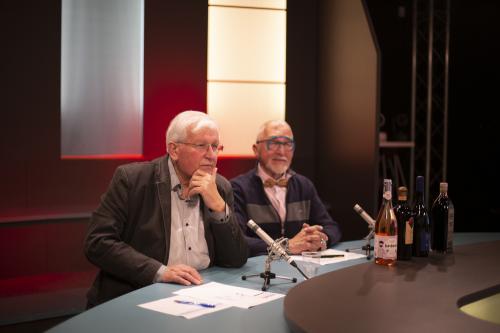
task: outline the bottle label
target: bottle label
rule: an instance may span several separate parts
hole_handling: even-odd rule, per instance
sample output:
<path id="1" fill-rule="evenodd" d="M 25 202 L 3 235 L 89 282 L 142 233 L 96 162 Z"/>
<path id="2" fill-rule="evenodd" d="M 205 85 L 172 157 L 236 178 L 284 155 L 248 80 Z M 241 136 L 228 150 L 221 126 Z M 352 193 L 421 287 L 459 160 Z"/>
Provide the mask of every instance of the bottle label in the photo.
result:
<path id="1" fill-rule="evenodd" d="M 389 259 L 396 259 L 397 255 L 397 235 L 389 236 L 375 235 L 374 242 L 374 249 L 376 258 Z"/>
<path id="2" fill-rule="evenodd" d="M 413 217 L 411 217 L 406 221 L 405 226 L 405 245 L 409 245 L 413 244 Z"/>
<path id="3" fill-rule="evenodd" d="M 383 194 L 383 198 L 389 201 L 392 199 L 392 195 L 391 191 L 385 191 Z"/>
<path id="4" fill-rule="evenodd" d="M 447 244 L 447 251 L 451 251 L 453 246 L 453 242 L 454 222 L 454 209 L 453 205 L 449 205 L 448 214 L 448 221 Z"/>

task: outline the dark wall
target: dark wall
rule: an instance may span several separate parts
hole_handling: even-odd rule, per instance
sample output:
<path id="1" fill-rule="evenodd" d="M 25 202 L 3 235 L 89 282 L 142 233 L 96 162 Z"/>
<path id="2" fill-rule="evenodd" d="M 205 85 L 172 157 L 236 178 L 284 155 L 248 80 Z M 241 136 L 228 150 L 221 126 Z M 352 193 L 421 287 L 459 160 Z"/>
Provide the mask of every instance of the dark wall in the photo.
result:
<path id="1" fill-rule="evenodd" d="M 412 56 L 412 0 L 387 0 L 383 1 L 371 0 L 365 1 L 380 49 L 380 104 L 378 128 L 379 133 L 385 133 L 387 141 L 411 141 L 411 130 Z M 399 186 L 405 186 L 409 188 L 411 201 L 413 192 L 410 169 L 411 161 L 411 149 L 407 147 L 381 147 L 380 151 L 379 176 L 377 188 L 381 192 L 384 178 L 391 178 L 395 195 Z M 398 162 L 402 168 L 397 170 Z"/>
<path id="2" fill-rule="evenodd" d="M 94 209 L 107 185 L 116 166 L 129 160 L 60 160 L 60 44 L 61 0 L 50 1 L 14 2 L 3 1 L 1 10 L 2 40 L 7 42 L 1 53 L 2 79 L 2 114 L 0 147 L 2 183 L 0 194 L 0 217 L 87 212 Z M 151 159 L 165 153 L 164 133 L 168 122 L 179 112 L 186 109 L 206 110 L 206 64 L 207 6 L 205 2 L 191 1 L 161 1 L 147 0 L 146 5 L 145 33 L 144 108 L 144 159 Z"/>
<path id="3" fill-rule="evenodd" d="M 61 161 L 59 157 L 60 153 L 60 101 L 59 96 L 60 68 L 60 1 L 32 2 L 28 5 L 23 2 L 11 2 L 3 1 L 0 13 L 2 39 L 3 43 L 0 62 L 2 76 L 1 83 L 2 96 L 0 142 L 1 169 L 0 216 L 28 215 L 85 209 L 97 202 L 96 191 L 103 190 L 110 171 L 117 162 L 109 161 L 94 162 L 82 161 Z"/>
<path id="4" fill-rule="evenodd" d="M 371 25 L 362 0 L 325 0 L 318 2 L 318 127 L 316 165 L 318 177 L 316 184 L 321 197 L 331 206 L 333 218 L 339 222 L 343 233 L 343 240 L 359 239 L 368 233 L 367 225 L 353 210 L 354 204 L 360 204 L 372 217 L 376 212 L 378 150 L 377 127 L 379 73 L 378 48 L 371 30 Z"/>
<path id="5" fill-rule="evenodd" d="M 2 265 L 0 272 L 0 279 L 4 279 L 41 274 L 64 272 L 88 271 L 96 269 L 86 259 L 83 254 L 83 244 L 88 222 L 88 218 L 69 218 L 57 220 L 42 220 L 26 222 L 3 223 L 0 227 L 0 261 Z"/>
<path id="6" fill-rule="evenodd" d="M 297 145 L 292 166 L 296 171 L 305 175 L 315 182 L 316 178 L 315 161 L 317 143 L 317 46 L 317 0 L 309 1 L 288 1 L 287 6 L 287 61 L 286 82 L 286 119 L 292 127 Z"/>
<path id="7" fill-rule="evenodd" d="M 500 88 L 500 48 L 497 40 L 500 35 L 500 5 L 494 0 L 486 0 L 472 3 L 467 1 L 450 1 L 449 99 L 447 179 L 449 183 L 450 195 L 456 206 L 455 222 L 457 231 L 500 231 L 500 176 L 499 172 L 500 140 L 498 134 L 498 92 Z M 381 111 L 386 117 L 386 123 L 380 130 L 386 130 L 391 140 L 405 139 L 407 121 L 401 117 L 401 113 L 410 112 L 411 98 L 411 20 L 413 0 L 367 0 L 381 49 Z M 431 200 L 437 195 L 438 188 L 430 188 Z"/>
<path id="8" fill-rule="evenodd" d="M 379 130 L 387 132 L 388 140 L 395 141 L 410 141 L 411 117 L 411 100 L 412 22 L 412 0 L 387 0 L 383 1 L 367 0 L 367 5 L 380 48 L 381 79 L 380 84 L 380 113 L 385 117 L 385 122 L 381 122 Z"/>
<path id="9" fill-rule="evenodd" d="M 500 143 L 499 128 L 500 54 L 499 38 L 500 34 L 500 3 L 492 0 L 483 0 L 471 4 L 461 1 L 451 1 L 450 75 L 449 136 L 448 175 L 450 196 L 454 201 L 456 208 L 456 230 L 461 231 L 500 231 Z"/>
<path id="10" fill-rule="evenodd" d="M 146 0 L 145 5 L 144 94 L 144 151 L 146 159 L 150 159 L 165 153 L 165 131 L 170 121 L 175 115 L 184 110 L 195 110 L 206 111 L 206 100 L 207 86 L 206 82 L 207 64 L 206 56 L 207 52 L 207 24 L 208 14 L 207 3 L 202 1 L 174 1 Z"/>

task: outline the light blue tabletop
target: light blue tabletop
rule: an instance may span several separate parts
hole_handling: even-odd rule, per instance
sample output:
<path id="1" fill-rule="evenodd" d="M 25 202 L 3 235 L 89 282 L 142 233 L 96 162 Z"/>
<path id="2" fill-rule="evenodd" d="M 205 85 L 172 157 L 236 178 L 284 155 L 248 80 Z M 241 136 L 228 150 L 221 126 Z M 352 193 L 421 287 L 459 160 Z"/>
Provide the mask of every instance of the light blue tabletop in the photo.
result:
<path id="1" fill-rule="evenodd" d="M 284 298 L 248 309 L 230 308 L 189 320 L 182 317 L 173 316 L 145 309 L 136 305 L 172 296 L 173 292 L 184 287 L 172 284 L 157 283 L 143 288 L 117 298 L 78 315 L 60 324 L 48 331 L 52 333 L 61 332 L 172 332 L 247 332 L 251 333 L 262 332 L 290 332 L 283 314 L 283 302 Z M 205 283 L 213 281 L 231 285 L 260 290 L 264 281 L 259 276 L 242 281 L 241 276 L 263 272 L 265 256 L 250 258 L 242 268 L 236 269 L 213 267 L 201 272 Z M 271 270 L 275 274 L 298 278 L 298 282 L 294 283 L 277 279 L 272 280 L 268 291 L 286 294 L 288 290 L 305 280 L 297 270 L 283 261 L 272 261 Z M 460 245 L 500 239 L 500 233 L 470 233 L 464 234 L 456 233 L 455 238 L 455 245 Z M 328 265 L 320 266 L 320 274 L 368 262 L 365 258 Z M 350 249 L 362 246 L 365 242 L 361 240 L 340 243 L 333 248 L 341 250 Z"/>

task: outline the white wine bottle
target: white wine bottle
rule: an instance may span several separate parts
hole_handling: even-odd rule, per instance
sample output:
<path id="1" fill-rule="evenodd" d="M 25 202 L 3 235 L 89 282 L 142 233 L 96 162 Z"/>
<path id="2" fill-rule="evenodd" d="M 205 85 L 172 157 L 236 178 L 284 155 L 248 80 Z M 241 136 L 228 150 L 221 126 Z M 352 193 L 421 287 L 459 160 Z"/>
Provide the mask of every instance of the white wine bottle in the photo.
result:
<path id="1" fill-rule="evenodd" d="M 380 210 L 376 219 L 374 243 L 375 261 L 376 264 L 388 266 L 392 266 L 396 263 L 397 255 L 397 220 L 393 209 L 392 200 L 392 179 L 384 179 L 383 192 L 383 201 Z"/>

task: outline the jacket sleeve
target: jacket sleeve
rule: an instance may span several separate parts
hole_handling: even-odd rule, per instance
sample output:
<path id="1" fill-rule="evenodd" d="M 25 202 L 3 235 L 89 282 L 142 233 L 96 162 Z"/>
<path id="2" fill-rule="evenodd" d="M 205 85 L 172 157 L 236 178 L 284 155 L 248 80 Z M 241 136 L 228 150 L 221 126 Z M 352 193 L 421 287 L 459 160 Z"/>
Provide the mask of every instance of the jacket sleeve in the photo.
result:
<path id="1" fill-rule="evenodd" d="M 160 262 L 139 252 L 124 241 L 126 233 L 133 229 L 128 218 L 129 196 L 130 187 L 125 168 L 119 167 L 115 173 L 108 189 L 101 199 L 101 203 L 92 216 L 84 244 L 85 254 L 89 261 L 104 271 L 137 287 L 145 286 L 152 283 L 156 273 L 161 266 Z"/>
<path id="2" fill-rule="evenodd" d="M 311 203 L 310 218 L 310 225 L 319 225 L 323 226 L 323 232 L 328 236 L 328 240 L 327 247 L 330 247 L 335 244 L 339 242 L 341 238 L 341 231 L 339 226 L 337 222 L 332 219 L 327 210 L 325 206 L 319 197 L 314 185 L 310 182 L 311 189 L 312 193 Z"/>
<path id="3" fill-rule="evenodd" d="M 229 181 L 224 178 L 218 177 L 218 183 L 219 192 L 226 202 L 226 206 L 228 209 L 228 219 L 222 223 L 219 221 L 209 221 L 213 233 L 215 250 L 215 257 L 214 261 L 215 265 L 223 267 L 241 267 L 246 263 L 248 256 L 248 247 L 241 230 L 238 224 L 238 220 L 234 211 L 234 196 Z"/>
<path id="4" fill-rule="evenodd" d="M 234 181 L 231 182 L 234 193 L 234 209 L 236 218 L 241 229 L 243 233 L 249 248 L 249 256 L 255 256 L 265 254 L 267 253 L 267 244 L 256 235 L 247 225 L 249 218 L 247 213 L 245 196 L 241 185 Z"/>

